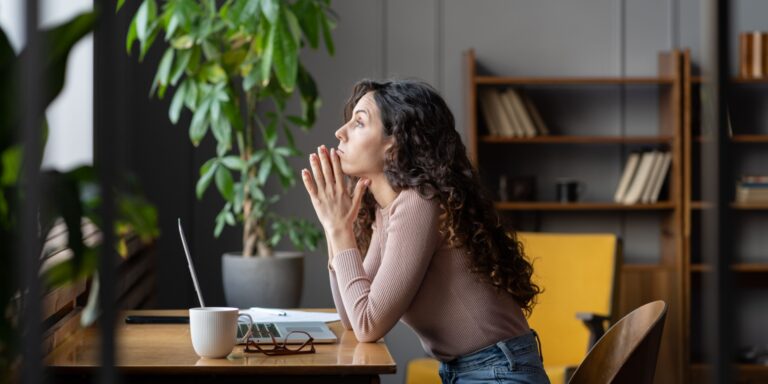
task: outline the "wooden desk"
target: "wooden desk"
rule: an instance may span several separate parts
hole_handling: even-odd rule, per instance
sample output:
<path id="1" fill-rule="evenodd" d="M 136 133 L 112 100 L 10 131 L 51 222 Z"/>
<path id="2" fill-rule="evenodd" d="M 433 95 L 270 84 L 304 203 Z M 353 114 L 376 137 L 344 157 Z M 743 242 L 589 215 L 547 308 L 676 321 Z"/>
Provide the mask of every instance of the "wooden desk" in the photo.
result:
<path id="1" fill-rule="evenodd" d="M 268 356 L 260 354 L 243 354 L 243 346 L 238 345 L 226 359 L 206 359 L 198 357 L 193 350 L 188 324 L 125 324 L 123 318 L 130 314 L 159 315 L 188 315 L 188 310 L 139 310 L 121 312 L 116 330 L 116 342 L 117 366 L 125 382 L 185 383 L 190 382 L 253 382 L 269 383 L 273 382 L 320 383 L 379 383 L 378 374 L 392 374 L 396 372 L 396 365 L 384 342 L 370 343 L 358 343 L 353 332 L 344 330 L 339 321 L 328 325 L 340 340 L 335 344 L 316 344 L 317 353 L 308 355 Z M 57 380 L 84 382 L 86 377 L 98 374 L 99 356 L 98 330 L 94 328 L 81 329 L 48 355 L 46 361 Z"/>

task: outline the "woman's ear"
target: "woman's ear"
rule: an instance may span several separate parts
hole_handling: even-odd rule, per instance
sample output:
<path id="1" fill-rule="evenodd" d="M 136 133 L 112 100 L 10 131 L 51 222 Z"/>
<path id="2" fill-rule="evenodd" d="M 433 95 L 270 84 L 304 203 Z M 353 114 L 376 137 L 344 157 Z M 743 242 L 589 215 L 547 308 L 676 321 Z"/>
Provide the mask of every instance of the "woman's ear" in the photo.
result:
<path id="1" fill-rule="evenodd" d="M 395 139 L 394 136 L 390 136 L 385 139 L 385 143 L 384 150 L 385 153 L 390 150 L 390 148 L 394 147 L 395 143 Z"/>
<path id="2" fill-rule="evenodd" d="M 385 164 L 389 161 L 394 161 L 396 154 L 395 147 L 394 149 L 395 144 L 394 137 L 390 137 L 386 139 L 381 155 Z"/>

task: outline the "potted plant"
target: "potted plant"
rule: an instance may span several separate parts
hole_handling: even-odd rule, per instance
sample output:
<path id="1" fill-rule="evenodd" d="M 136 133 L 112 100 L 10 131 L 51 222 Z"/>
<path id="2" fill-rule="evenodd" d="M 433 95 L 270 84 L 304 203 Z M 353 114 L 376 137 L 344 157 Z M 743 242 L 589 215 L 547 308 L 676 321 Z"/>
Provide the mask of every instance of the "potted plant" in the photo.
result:
<path id="1" fill-rule="evenodd" d="M 308 130 L 312 127 L 320 101 L 314 79 L 301 63 L 299 52 L 306 46 L 317 49 L 322 38 L 329 54 L 333 54 L 331 31 L 335 26 L 329 0 L 226 0 L 166 0 L 159 6 L 156 0 L 143 0 L 133 16 L 126 38 L 128 52 L 139 41 L 141 60 L 160 35 L 167 44 L 150 89 L 150 96 L 156 93 L 161 98 L 173 87 L 173 94 L 169 109 L 169 118 L 175 125 L 184 107 L 192 113 L 189 133 L 192 144 L 197 146 L 210 131 L 217 143 L 215 156 L 202 165 L 196 187 L 196 197 L 200 198 L 212 182 L 225 202 L 215 221 L 214 235 L 218 237 L 225 225 L 243 224 L 242 252 L 224 254 L 222 264 L 226 302 L 236 307 L 261 306 L 295 307 L 299 303 L 303 273 L 303 255 L 299 252 L 276 252 L 272 250 L 285 235 L 300 250 L 315 250 L 323 232 L 306 220 L 289 219 L 277 215 L 269 209 L 280 196 L 265 193 L 268 181 L 275 175 L 283 189 L 295 185 L 294 171 L 288 166 L 287 158 L 301 154 L 295 146 L 292 129 Z M 301 102 L 301 115 L 287 115 L 286 103 L 297 91 Z M 125 0 L 118 0 L 119 11 Z M 278 144 L 281 135 L 285 144 Z"/>

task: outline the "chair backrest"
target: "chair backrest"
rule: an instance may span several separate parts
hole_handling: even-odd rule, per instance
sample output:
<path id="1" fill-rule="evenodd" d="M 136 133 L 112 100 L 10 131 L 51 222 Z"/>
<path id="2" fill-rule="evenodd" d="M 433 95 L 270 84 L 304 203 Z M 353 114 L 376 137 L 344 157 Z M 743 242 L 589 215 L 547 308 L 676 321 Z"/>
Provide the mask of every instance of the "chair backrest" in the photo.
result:
<path id="1" fill-rule="evenodd" d="M 659 348 L 668 306 L 662 301 L 654 301 L 636 309 L 614 324 L 592 349 L 585 358 L 568 383 L 575 384 L 585 383 L 594 384 L 613 383 L 646 384 L 653 383 Z"/>
<path id="2" fill-rule="evenodd" d="M 583 359 L 587 351 L 589 339 L 589 330 L 575 316 L 577 312 L 590 312 L 608 316 L 612 315 L 615 307 L 617 273 L 620 250 L 619 241 L 614 234 L 567 234 L 518 232 L 518 239 L 522 243 L 525 254 L 533 263 L 534 274 L 532 280 L 545 290 L 537 299 L 537 303 L 528 321 L 531 328 L 535 329 L 541 338 L 545 366 L 577 366 Z"/>

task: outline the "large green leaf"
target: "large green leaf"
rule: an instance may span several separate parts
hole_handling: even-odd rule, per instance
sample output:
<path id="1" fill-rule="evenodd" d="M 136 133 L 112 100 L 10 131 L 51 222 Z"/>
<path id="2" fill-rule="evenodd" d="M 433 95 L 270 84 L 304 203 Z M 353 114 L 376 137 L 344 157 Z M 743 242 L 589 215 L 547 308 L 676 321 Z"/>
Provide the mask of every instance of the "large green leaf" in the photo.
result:
<path id="1" fill-rule="evenodd" d="M 159 93 L 160 98 L 163 98 L 164 91 L 162 90 L 167 86 L 172 66 L 173 65 L 174 53 L 175 52 L 173 48 L 167 48 L 161 60 L 150 90 L 150 96 L 152 96 L 156 88 L 160 87 L 161 91 Z"/>
<path id="2" fill-rule="evenodd" d="M 265 16 L 270 23 L 274 24 L 277 20 L 280 9 L 280 5 L 279 0 L 260 0 L 260 3 L 262 11 Z"/>
<path id="3" fill-rule="evenodd" d="M 189 84 L 189 82 L 185 81 L 178 87 L 171 102 L 169 109 L 169 118 L 173 124 L 177 123 L 180 116 L 181 111 L 184 104 L 184 101 Z"/>
<path id="4" fill-rule="evenodd" d="M 320 9 L 316 2 L 309 0 L 300 0 L 294 4 L 292 8 L 300 23 L 301 28 L 311 47 L 316 49 L 319 45 L 320 23 Z"/>
<path id="5" fill-rule="evenodd" d="M 301 65 L 299 65 L 297 83 L 301 96 L 301 103 L 304 122 L 301 128 L 310 127 L 314 124 L 316 118 L 316 114 L 320 106 L 320 102 L 318 89 L 314 80 L 310 73 Z"/>
<path id="6" fill-rule="evenodd" d="M 142 42 L 146 42 L 150 34 L 151 22 L 156 18 L 157 6 L 155 0 L 144 0 L 137 11 L 136 16 L 136 33 L 139 40 Z"/>
<path id="7" fill-rule="evenodd" d="M 224 166 L 221 166 L 216 169 L 215 181 L 218 189 L 222 196 L 228 201 L 232 200 L 234 196 L 234 182 L 230 171 Z"/>
<path id="8" fill-rule="evenodd" d="M 214 176 L 219 164 L 216 159 L 212 159 L 203 164 L 200 170 L 200 177 L 196 185 L 196 195 L 198 199 L 201 199 L 205 191 L 208 187 Z"/>
<path id="9" fill-rule="evenodd" d="M 271 68 L 272 68 L 274 54 L 277 36 L 278 25 L 272 23 L 265 37 L 264 47 L 260 63 L 260 67 L 262 83 L 261 87 L 267 86 L 269 81 Z"/>
<path id="10" fill-rule="evenodd" d="M 295 17 L 290 10 L 286 9 L 281 12 L 280 21 L 277 26 L 275 40 L 273 61 L 276 75 L 283 89 L 287 92 L 292 92 L 296 81 L 298 66 L 298 44 L 297 39 L 291 24 L 295 24 Z"/>
<path id="11" fill-rule="evenodd" d="M 181 77 L 184 73 L 189 63 L 192 56 L 192 50 L 183 50 L 177 54 L 177 60 L 174 61 L 173 69 L 171 73 L 171 77 L 170 84 L 175 86 Z"/>

